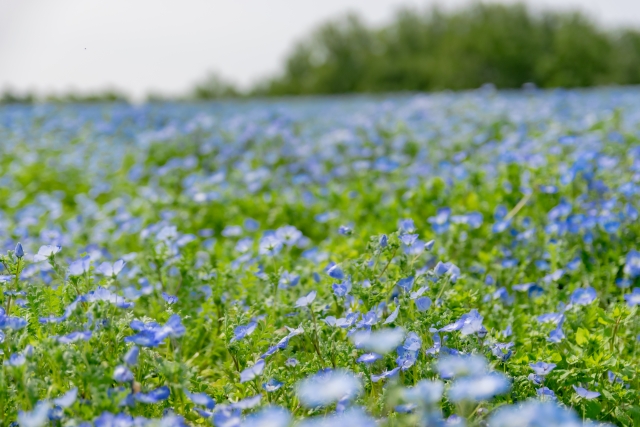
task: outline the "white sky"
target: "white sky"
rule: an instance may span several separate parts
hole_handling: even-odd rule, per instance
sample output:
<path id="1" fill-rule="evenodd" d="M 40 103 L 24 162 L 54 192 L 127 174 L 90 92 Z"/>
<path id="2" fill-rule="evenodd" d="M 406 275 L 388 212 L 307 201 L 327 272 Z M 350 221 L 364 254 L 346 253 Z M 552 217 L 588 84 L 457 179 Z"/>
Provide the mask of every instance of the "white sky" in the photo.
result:
<path id="1" fill-rule="evenodd" d="M 294 42 L 327 19 L 349 11 L 356 11 L 370 23 L 381 23 L 390 18 L 394 10 L 403 5 L 423 6 L 433 4 L 435 0 L 0 0 L 0 90 L 9 87 L 19 91 L 60 92 L 71 89 L 85 91 L 114 87 L 139 98 L 151 91 L 169 94 L 183 93 L 209 71 L 216 71 L 226 78 L 246 87 L 262 77 L 276 73 Z M 531 6 L 578 7 L 606 25 L 640 25 L 640 0 L 527 0 Z M 442 0 L 439 4 L 451 7 L 466 3 L 466 0 Z M 502 0 L 511 4 L 516 0 Z"/>

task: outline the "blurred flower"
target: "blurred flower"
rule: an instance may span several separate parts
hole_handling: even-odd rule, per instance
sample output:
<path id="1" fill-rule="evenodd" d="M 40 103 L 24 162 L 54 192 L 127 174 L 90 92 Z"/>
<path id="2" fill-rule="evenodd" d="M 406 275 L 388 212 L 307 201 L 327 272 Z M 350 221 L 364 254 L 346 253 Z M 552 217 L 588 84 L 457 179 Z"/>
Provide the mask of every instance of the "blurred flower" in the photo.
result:
<path id="1" fill-rule="evenodd" d="M 351 341 L 355 344 L 356 348 L 381 354 L 387 354 L 396 348 L 402 341 L 405 335 L 404 330 L 398 328 L 394 329 L 382 329 L 375 331 L 358 331 L 351 335 Z"/>
<path id="2" fill-rule="evenodd" d="M 308 407 L 325 406 L 335 402 L 345 397 L 354 398 L 359 394 L 362 388 L 359 380 L 349 372 L 341 370 L 324 370 L 299 382 L 296 387 L 296 393 L 302 404 Z"/>
<path id="3" fill-rule="evenodd" d="M 590 400 L 596 398 L 600 396 L 600 392 L 590 391 L 585 388 L 573 385 L 574 386 L 572 386 L 578 395 L 588 400 Z"/>
<path id="4" fill-rule="evenodd" d="M 214 408 L 216 404 L 215 400 L 206 394 L 204 393 L 191 393 L 185 390 L 185 394 L 194 404 L 202 406 L 210 410 Z"/>
<path id="5" fill-rule="evenodd" d="M 263 359 L 259 359 L 254 365 L 244 370 L 240 373 L 240 383 L 242 383 L 253 380 L 256 377 L 261 375 L 263 371 L 265 366 L 265 362 Z"/>
<path id="6" fill-rule="evenodd" d="M 454 381 L 449 389 L 448 394 L 449 399 L 453 402 L 467 401 L 476 402 L 490 399 L 494 396 L 506 393 L 510 387 L 510 383 L 505 376 L 496 372 L 487 374 L 461 378 Z"/>

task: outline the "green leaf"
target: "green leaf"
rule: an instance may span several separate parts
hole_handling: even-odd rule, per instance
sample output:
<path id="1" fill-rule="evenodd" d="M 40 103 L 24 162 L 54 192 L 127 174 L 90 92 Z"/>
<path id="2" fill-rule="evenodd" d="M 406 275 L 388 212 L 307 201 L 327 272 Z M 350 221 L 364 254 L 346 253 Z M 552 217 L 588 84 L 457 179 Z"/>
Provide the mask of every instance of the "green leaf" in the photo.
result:
<path id="1" fill-rule="evenodd" d="M 576 343 L 581 346 L 588 343 L 589 339 L 589 332 L 585 329 L 580 327 L 576 333 Z"/>

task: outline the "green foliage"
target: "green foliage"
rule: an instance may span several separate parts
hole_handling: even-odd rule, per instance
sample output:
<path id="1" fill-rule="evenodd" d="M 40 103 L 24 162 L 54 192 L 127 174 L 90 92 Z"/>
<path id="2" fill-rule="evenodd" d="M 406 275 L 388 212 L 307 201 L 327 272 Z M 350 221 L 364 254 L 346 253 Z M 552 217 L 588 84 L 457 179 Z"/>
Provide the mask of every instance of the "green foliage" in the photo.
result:
<path id="1" fill-rule="evenodd" d="M 325 24 L 297 45 L 286 61 L 284 73 L 255 91 L 260 94 L 273 95 L 329 94 L 359 92 L 418 91 L 476 88 L 488 82 L 499 88 L 517 88 L 528 82 L 543 87 L 581 87 L 605 84 L 640 84 L 637 64 L 640 60 L 640 32 L 629 30 L 614 32 L 602 30 L 584 15 L 576 12 L 552 12 L 534 13 L 522 5 L 477 4 L 454 12 L 447 12 L 434 8 L 425 12 L 409 9 L 400 10 L 391 23 L 381 27 L 367 27 L 357 16 L 351 15 Z"/>

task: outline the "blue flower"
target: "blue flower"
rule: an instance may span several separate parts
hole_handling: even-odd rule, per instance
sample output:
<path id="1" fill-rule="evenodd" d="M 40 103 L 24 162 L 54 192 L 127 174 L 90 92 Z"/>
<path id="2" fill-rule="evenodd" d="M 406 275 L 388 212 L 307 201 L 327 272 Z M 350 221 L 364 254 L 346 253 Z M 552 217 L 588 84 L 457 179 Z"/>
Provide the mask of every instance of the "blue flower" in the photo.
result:
<path id="1" fill-rule="evenodd" d="M 133 394 L 133 398 L 137 401 L 142 403 L 149 404 L 157 403 L 161 401 L 166 400 L 170 395 L 170 390 L 168 386 L 163 386 L 146 393 L 139 392 Z"/>
<path id="2" fill-rule="evenodd" d="M 548 338 L 547 337 L 547 341 L 554 343 L 558 343 L 562 341 L 565 337 L 560 323 L 555 329 L 551 331 Z"/>
<path id="3" fill-rule="evenodd" d="M 435 244 L 435 240 L 428 240 L 424 245 L 424 250 L 429 251 L 431 251 L 433 248 Z"/>
<path id="4" fill-rule="evenodd" d="M 541 315 L 536 318 L 538 322 L 545 323 L 553 323 L 557 324 L 562 321 L 563 321 L 564 317 L 565 316 L 561 313 L 557 313 L 553 312 L 555 313 L 548 313 Z"/>
<path id="5" fill-rule="evenodd" d="M 173 337 L 177 338 L 183 335 L 187 331 L 181 323 L 180 315 L 173 314 L 168 320 L 164 326 L 161 326 L 155 322 L 144 323 L 140 321 L 135 320 L 130 323 L 131 328 L 139 332 L 138 334 L 124 338 L 125 342 L 131 342 L 135 344 L 147 347 L 156 347 L 168 337 Z"/>
<path id="6" fill-rule="evenodd" d="M 403 330 L 399 328 L 394 329 L 382 329 L 375 331 L 369 331 L 367 330 L 355 332 L 350 338 L 355 343 L 356 348 L 381 354 L 385 354 L 388 353 L 397 347 L 402 341 L 405 334 Z"/>
<path id="7" fill-rule="evenodd" d="M 234 250 L 242 254 L 246 253 L 251 250 L 251 249 L 253 245 L 253 239 L 249 237 L 247 237 L 239 240 L 236 244 Z"/>
<path id="8" fill-rule="evenodd" d="M 395 309 L 387 318 L 383 323 L 384 324 L 389 324 L 394 322 L 397 318 L 399 314 L 399 307 L 398 305 Z"/>
<path id="9" fill-rule="evenodd" d="M 316 295 L 316 291 L 312 291 L 308 294 L 298 299 L 295 304 L 295 307 L 300 308 L 305 307 L 311 304 L 315 299 Z"/>
<path id="10" fill-rule="evenodd" d="M 463 376 L 472 375 L 479 375 L 485 373 L 487 370 L 487 362 L 483 357 L 474 355 L 462 355 L 458 356 L 445 356 L 440 358 L 436 364 L 436 368 L 439 374 L 442 379 L 450 379 Z"/>
<path id="11" fill-rule="evenodd" d="M 29 412 L 23 411 L 18 411 L 18 415 L 17 418 L 19 426 L 24 427 L 43 427 L 49 424 L 49 419 L 48 415 L 51 407 L 49 402 L 45 401 L 40 401 L 42 402 L 38 402 L 33 410 Z"/>
<path id="12" fill-rule="evenodd" d="M 580 266 L 582 262 L 583 261 L 579 258 L 581 257 L 576 257 L 570 261 L 567 265 L 567 269 L 570 271 L 576 271 Z"/>
<path id="13" fill-rule="evenodd" d="M 287 272 L 289 271 L 285 271 L 281 274 L 278 285 L 280 289 L 285 289 L 289 287 L 293 287 L 297 285 L 299 283 L 300 277 L 301 276 L 291 273 Z"/>
<path id="14" fill-rule="evenodd" d="M 418 311 L 422 312 L 427 311 L 430 307 L 432 303 L 431 299 L 430 298 L 425 296 L 426 297 L 421 297 L 415 300 L 416 307 Z"/>
<path id="15" fill-rule="evenodd" d="M 417 407 L 417 405 L 413 403 L 406 403 L 408 404 L 404 404 L 398 405 L 394 407 L 394 411 L 398 413 L 404 413 L 409 414 L 414 412 Z"/>
<path id="16" fill-rule="evenodd" d="M 578 395 L 588 400 L 590 400 L 599 397 L 601 394 L 598 392 L 588 390 L 585 388 L 573 385 L 574 386 L 572 386 Z"/>
<path id="17" fill-rule="evenodd" d="M 406 278 L 401 279 L 397 282 L 397 286 L 399 287 L 406 293 L 410 292 L 413 287 L 414 283 L 414 278 L 415 277 L 411 276 Z"/>
<path id="18" fill-rule="evenodd" d="M 556 366 L 556 364 L 551 363 L 547 363 L 540 361 L 541 362 L 531 363 L 528 365 L 534 370 L 535 374 L 541 376 L 545 376 L 549 374 Z"/>
<path id="19" fill-rule="evenodd" d="M 18 330 L 24 328 L 28 323 L 26 319 L 18 317 L 10 316 L 6 316 L 4 310 L 0 308 L 0 329 L 5 329 Z"/>
<path id="20" fill-rule="evenodd" d="M 441 234 L 449 230 L 449 218 L 451 214 L 451 208 L 439 208 L 435 216 L 428 218 L 428 222 L 432 224 L 433 231 L 437 234 Z"/>
<path id="21" fill-rule="evenodd" d="M 578 427 L 583 425 L 582 419 L 572 410 L 558 405 L 552 401 L 542 402 L 531 400 L 526 402 L 512 405 L 505 405 L 496 410 L 491 416 L 488 421 L 488 425 L 495 427 L 524 427 L 553 426 Z"/>
<path id="22" fill-rule="evenodd" d="M 242 424 L 243 427 L 285 427 L 290 426 L 291 416 L 286 409 L 279 407 L 267 407 L 265 408 L 246 417 L 246 418 Z M 231 427 L 231 424 L 228 425 Z"/>
<path id="23" fill-rule="evenodd" d="M 626 257 L 626 263 L 624 269 L 624 271 L 629 277 L 634 278 L 640 276 L 640 252 L 635 250 L 631 250 Z"/>
<path id="24" fill-rule="evenodd" d="M 553 390 L 552 390 L 547 387 L 542 387 L 538 389 L 537 388 L 536 392 L 538 396 L 542 399 L 550 400 L 554 401 L 558 399 L 557 398 Z"/>
<path id="25" fill-rule="evenodd" d="M 379 239 L 379 245 L 381 248 L 385 248 L 388 244 L 388 238 L 386 234 L 383 234 Z"/>
<path id="26" fill-rule="evenodd" d="M 257 395 L 245 398 L 236 402 L 231 404 L 231 408 L 235 409 L 239 409 L 241 410 L 254 408 L 259 405 L 262 398 L 262 394 L 257 394 Z"/>
<path id="27" fill-rule="evenodd" d="M 337 319 L 333 316 L 329 316 L 323 320 L 330 326 L 344 328 L 342 329 L 348 328 L 354 325 L 360 315 L 357 311 L 354 313 L 348 313 L 345 318 L 339 318 Z M 393 314 L 389 317 L 393 316 Z"/>
<path id="28" fill-rule="evenodd" d="M 234 336 L 231 340 L 231 342 L 235 341 L 239 341 L 250 335 L 256 330 L 257 324 L 255 321 L 250 321 L 247 325 L 243 325 L 237 326 L 234 330 Z"/>
<path id="29" fill-rule="evenodd" d="M 248 382 L 261 375 L 265 367 L 265 363 L 264 359 L 259 359 L 254 365 L 244 370 L 240 373 L 240 383 Z"/>
<path id="30" fill-rule="evenodd" d="M 19 258 L 19 259 L 24 257 L 25 253 L 22 246 L 20 242 L 18 242 L 15 248 L 15 250 L 14 252 L 17 258 Z"/>
<path id="31" fill-rule="evenodd" d="M 65 344 L 75 343 L 74 342 L 82 340 L 87 341 L 91 338 L 93 332 L 89 331 L 77 331 L 61 336 L 53 336 L 52 338 L 60 343 Z"/>
<path id="32" fill-rule="evenodd" d="M 455 283 L 460 276 L 461 272 L 459 268 L 455 265 L 450 262 L 445 263 L 439 262 L 434 268 L 434 272 L 437 277 L 445 276 L 449 277 L 452 283 Z"/>
<path id="33" fill-rule="evenodd" d="M 326 369 L 299 382 L 296 387 L 296 393 L 301 403 L 305 406 L 310 407 L 325 406 L 335 402 L 347 396 L 351 399 L 357 396 L 362 391 L 362 386 L 360 382 L 354 375 L 347 371 Z"/>
<path id="34" fill-rule="evenodd" d="M 42 245 L 39 249 L 37 254 L 33 256 L 33 260 L 36 262 L 44 261 L 48 259 L 52 256 L 56 254 L 61 250 L 61 246 L 57 245 Z"/>
<path id="35" fill-rule="evenodd" d="M 26 356 L 20 353 L 13 353 L 9 358 L 4 361 L 4 365 L 7 366 L 11 366 L 16 367 L 24 365 L 26 362 Z"/>
<path id="36" fill-rule="evenodd" d="M 126 364 L 130 366 L 134 366 L 137 365 L 138 361 L 139 353 L 140 352 L 139 347 L 135 346 L 130 347 L 132 348 L 124 355 L 123 360 Z"/>
<path id="37" fill-rule="evenodd" d="M 274 378 L 271 378 L 270 380 L 263 384 L 262 383 L 262 388 L 268 393 L 272 393 L 275 391 L 280 389 L 283 385 L 283 383 L 279 381 Z"/>
<path id="38" fill-rule="evenodd" d="M 481 213 L 477 212 L 471 212 L 464 215 L 455 215 L 450 217 L 450 221 L 455 224 L 464 224 L 469 225 L 473 229 L 477 229 L 482 225 L 483 221 L 483 217 Z"/>
<path id="39" fill-rule="evenodd" d="M 400 370 L 400 366 L 395 368 L 389 371 L 385 371 L 378 375 L 376 374 L 371 374 L 371 381 L 375 383 L 397 375 Z"/>
<path id="40" fill-rule="evenodd" d="M 627 304 L 630 308 L 635 306 L 640 305 L 640 288 L 636 287 L 635 287 L 632 292 L 632 293 L 623 295 L 625 300 L 626 300 Z"/>
<path id="41" fill-rule="evenodd" d="M 300 422 L 296 427 L 342 427 L 346 426 L 351 427 L 375 427 L 379 424 L 360 408 L 350 408 L 340 412 L 336 407 L 336 412 L 323 416 L 308 418 Z"/>
<path id="42" fill-rule="evenodd" d="M 243 232 L 242 227 L 235 225 L 228 225 L 222 230 L 221 235 L 225 237 L 236 237 L 241 236 Z M 159 236 L 158 239 L 162 240 Z"/>
<path id="43" fill-rule="evenodd" d="M 169 304 L 175 304 L 177 301 L 178 303 L 178 298 L 179 297 L 170 295 L 165 292 L 162 292 L 161 295 L 164 300 Z"/>
<path id="44" fill-rule="evenodd" d="M 115 368 L 113 376 L 113 379 L 118 382 L 122 382 L 126 383 L 130 382 L 134 380 L 134 376 L 132 372 L 124 365 L 120 365 Z"/>
<path id="45" fill-rule="evenodd" d="M 115 305 L 116 307 L 124 309 L 132 308 L 135 305 L 131 302 L 126 301 L 126 299 L 102 287 L 98 287 L 95 291 L 91 291 L 86 294 L 79 297 L 79 300 L 85 302 L 90 302 L 103 301 L 111 303 Z"/>
<path id="46" fill-rule="evenodd" d="M 511 348 L 515 344 L 511 343 L 496 343 L 491 346 L 491 351 L 494 356 L 504 363 L 512 356 L 512 352 Z"/>
<path id="47" fill-rule="evenodd" d="M 427 286 L 422 286 L 417 290 L 413 292 L 410 293 L 410 299 L 414 300 L 422 296 L 422 294 L 428 290 L 430 288 Z"/>
<path id="48" fill-rule="evenodd" d="M 275 236 L 283 243 L 288 246 L 292 246 L 298 242 L 303 236 L 302 232 L 295 227 L 290 225 L 282 227 L 276 230 Z"/>
<path id="49" fill-rule="evenodd" d="M 432 381 L 430 380 L 421 380 L 413 387 L 406 388 L 402 390 L 402 398 L 406 401 L 418 404 L 429 404 L 429 405 L 437 403 L 441 400 L 444 387 L 444 382 L 437 380 Z"/>
<path id="50" fill-rule="evenodd" d="M 434 355 L 439 353 L 442 346 L 442 341 L 439 334 L 437 332 L 433 334 L 432 338 L 433 342 L 433 346 L 430 348 L 426 350 L 426 354 L 429 354 Z"/>
<path id="51" fill-rule="evenodd" d="M 410 246 L 414 245 L 418 238 L 418 234 L 404 234 L 400 236 L 400 240 L 403 245 Z"/>
<path id="52" fill-rule="evenodd" d="M 557 186 L 553 185 L 540 185 L 539 187 L 539 191 L 544 194 L 555 194 L 559 191 L 558 190 Z"/>
<path id="53" fill-rule="evenodd" d="M 472 309 L 469 313 L 463 315 L 455 322 L 451 324 L 447 325 L 440 329 L 441 332 L 461 331 L 461 334 L 464 336 L 468 335 L 482 331 L 483 326 L 482 324 L 483 318 L 476 309 Z"/>
<path id="54" fill-rule="evenodd" d="M 572 205 L 563 198 L 558 205 L 551 209 L 548 214 L 548 220 L 552 222 L 556 221 L 561 218 L 566 218 L 572 211 Z"/>
<path id="55" fill-rule="evenodd" d="M 359 328 L 366 327 L 364 328 L 369 328 L 377 323 L 379 319 L 378 318 L 377 312 L 374 310 L 370 310 L 370 311 L 366 313 L 362 316 L 362 320 L 357 323 L 357 327 Z"/>
<path id="56" fill-rule="evenodd" d="M 203 406 L 210 410 L 214 408 L 216 404 L 216 401 L 205 393 L 191 393 L 185 390 L 185 394 L 194 404 Z"/>
<path id="57" fill-rule="evenodd" d="M 353 229 L 351 226 L 341 225 L 338 230 L 338 233 L 342 235 L 348 236 L 353 234 Z"/>
<path id="58" fill-rule="evenodd" d="M 454 381 L 448 391 L 448 397 L 453 402 L 467 401 L 472 402 L 477 402 L 487 400 L 494 396 L 506 393 L 510 388 L 511 384 L 505 376 L 496 372 L 487 374 L 462 378 Z"/>
<path id="59" fill-rule="evenodd" d="M 86 257 L 80 259 L 72 262 L 69 266 L 68 272 L 69 276 L 74 277 L 81 276 L 89 271 L 90 265 L 90 259 L 87 255 Z"/>
<path id="60" fill-rule="evenodd" d="M 499 221 L 493 224 L 492 227 L 492 232 L 498 234 L 504 232 L 510 225 L 510 220 L 506 220 L 504 221 Z"/>
<path id="61" fill-rule="evenodd" d="M 629 287 L 633 284 L 633 281 L 631 279 L 622 277 L 620 278 L 615 279 L 615 283 L 618 288 L 625 289 Z"/>
<path id="62" fill-rule="evenodd" d="M 97 272 L 109 277 L 116 277 L 125 266 L 125 261 L 121 259 L 113 263 L 113 264 L 106 262 L 101 263 L 96 269 Z"/>
<path id="63" fill-rule="evenodd" d="M 405 219 L 399 221 L 399 230 L 400 230 L 402 234 L 410 234 L 415 232 L 416 228 L 413 220 L 411 219 Z"/>
<path id="64" fill-rule="evenodd" d="M 382 358 L 382 356 L 376 353 L 368 353 L 361 355 L 356 361 L 356 362 L 361 363 L 370 364 Z"/>
<path id="65" fill-rule="evenodd" d="M 337 297 L 343 297 L 349 293 L 351 289 L 352 286 L 350 281 L 348 280 L 344 280 L 344 281 L 338 284 L 333 284 L 332 286 L 334 293 Z"/>
<path id="66" fill-rule="evenodd" d="M 261 359 L 263 359 L 274 354 L 279 350 L 283 350 L 288 346 L 289 340 L 293 337 L 304 333 L 304 330 L 302 328 L 294 329 L 288 328 L 289 334 L 281 339 L 276 345 L 269 348 L 265 353 L 260 356 Z"/>
<path id="67" fill-rule="evenodd" d="M 402 371 L 406 371 L 414 365 L 417 360 L 419 350 L 421 346 L 421 340 L 414 332 L 410 332 L 403 346 L 397 348 L 397 353 L 396 364 L 400 367 Z"/>
<path id="68" fill-rule="evenodd" d="M 586 288 L 579 288 L 575 290 L 572 294 L 570 298 L 571 303 L 577 305 L 587 305 L 592 303 L 595 299 L 597 295 L 595 289 L 591 287 Z"/>
<path id="69" fill-rule="evenodd" d="M 233 427 L 241 425 L 241 410 L 230 406 L 228 407 L 223 407 L 213 413 L 213 424 L 216 426 L 233 426 Z"/>
<path id="70" fill-rule="evenodd" d="M 283 242 L 274 235 L 266 235 L 260 240 L 259 247 L 259 252 L 261 255 L 274 256 L 278 254 L 281 250 L 283 246 Z"/>
<path id="71" fill-rule="evenodd" d="M 341 280 L 344 279 L 344 274 L 342 270 L 338 264 L 335 264 L 328 268 L 327 273 L 329 276 L 337 280 Z"/>
<path id="72" fill-rule="evenodd" d="M 72 388 L 66 393 L 59 397 L 52 400 L 53 404 L 59 407 L 64 408 L 70 407 L 76 401 L 78 392 L 78 388 Z"/>
<path id="73" fill-rule="evenodd" d="M 560 278 L 562 278 L 564 274 L 564 270 L 563 269 L 559 269 L 545 276 L 541 279 L 543 282 L 548 284 L 552 282 L 560 280 Z"/>

